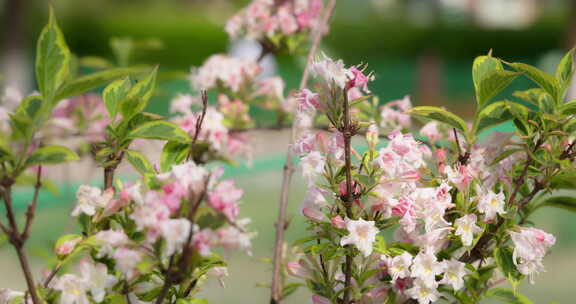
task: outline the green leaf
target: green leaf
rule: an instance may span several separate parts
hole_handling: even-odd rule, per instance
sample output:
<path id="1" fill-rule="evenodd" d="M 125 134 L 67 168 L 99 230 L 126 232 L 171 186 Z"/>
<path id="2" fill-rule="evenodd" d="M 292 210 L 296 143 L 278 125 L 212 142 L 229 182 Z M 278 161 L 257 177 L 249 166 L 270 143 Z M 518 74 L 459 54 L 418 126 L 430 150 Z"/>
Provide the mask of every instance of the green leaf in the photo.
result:
<path id="1" fill-rule="evenodd" d="M 56 164 L 70 161 L 74 161 L 79 159 L 78 155 L 74 152 L 65 147 L 53 145 L 53 146 L 42 147 L 34 151 L 26 161 L 26 167 L 37 165 Z"/>
<path id="2" fill-rule="evenodd" d="M 126 155 L 128 160 L 132 165 L 139 173 L 143 175 L 148 174 L 156 174 L 155 170 L 151 164 L 144 155 L 139 152 L 131 150 L 126 150 L 125 155 Z"/>
<path id="3" fill-rule="evenodd" d="M 426 106 L 413 107 L 409 112 L 411 115 L 427 119 L 435 120 L 446 124 L 462 132 L 463 134 L 468 135 L 468 132 L 466 124 L 463 119 L 452 113 L 444 109 L 438 107 Z"/>
<path id="4" fill-rule="evenodd" d="M 499 101 L 490 104 L 478 112 L 473 129 L 473 133 L 477 134 L 486 129 L 505 122 L 512 119 L 526 117 L 528 110 L 525 106 L 511 101 Z"/>
<path id="5" fill-rule="evenodd" d="M 59 100 L 82 94 L 86 92 L 97 88 L 122 77 L 137 73 L 142 72 L 142 68 L 132 67 L 134 68 L 119 68 L 102 71 L 77 78 L 64 84 L 57 94 L 56 100 Z"/>
<path id="6" fill-rule="evenodd" d="M 186 132 L 176 125 L 172 123 L 165 121 L 152 121 L 144 124 L 133 130 L 128 134 L 128 138 L 140 138 L 153 139 L 174 141 L 187 143 L 191 141 L 191 139 Z"/>
<path id="7" fill-rule="evenodd" d="M 490 298 L 496 299 L 505 303 L 512 304 L 535 304 L 525 296 L 511 289 L 505 288 L 497 288 L 489 290 L 485 295 Z"/>
<path id="8" fill-rule="evenodd" d="M 477 90 L 477 101 L 480 107 L 482 107 L 487 104 L 490 100 L 505 88 L 518 76 L 518 73 L 510 71 L 502 70 L 495 70 L 485 74 L 481 80 L 480 79 L 479 87 Z"/>
<path id="9" fill-rule="evenodd" d="M 550 178 L 550 184 L 549 188 L 552 190 L 563 189 L 567 189 L 572 190 L 576 189 L 576 174 L 572 171 L 569 171 L 565 172 L 559 172 L 561 173 L 555 175 Z"/>
<path id="10" fill-rule="evenodd" d="M 160 159 L 160 167 L 162 172 L 169 171 L 172 166 L 183 162 L 188 154 L 190 149 L 190 144 L 183 143 L 170 141 L 165 144 L 165 145 L 161 154 Z"/>
<path id="11" fill-rule="evenodd" d="M 558 196 L 556 197 L 552 197 L 545 199 L 542 203 L 538 205 L 538 208 L 547 206 L 565 209 L 574 212 L 576 212 L 576 199 L 575 197 L 563 196 Z"/>
<path id="12" fill-rule="evenodd" d="M 103 99 L 108 112 L 113 122 L 118 112 L 118 108 L 122 101 L 123 101 L 127 98 L 129 91 L 131 87 L 131 83 L 129 78 L 125 78 L 123 79 L 114 81 L 104 89 L 103 94 Z"/>
<path id="13" fill-rule="evenodd" d="M 493 254 L 495 261 L 502 273 L 513 286 L 514 289 L 516 289 L 518 285 L 523 278 L 523 276 L 517 269 L 513 259 L 513 254 L 512 250 L 508 247 L 494 248 Z"/>
<path id="14" fill-rule="evenodd" d="M 152 97 L 155 87 L 157 73 L 158 67 L 155 67 L 149 74 L 138 82 L 131 88 L 125 101 L 121 103 L 120 108 L 120 112 L 122 115 L 124 120 L 128 120 L 138 113 L 143 111 L 146 107 L 150 98 Z"/>
<path id="15" fill-rule="evenodd" d="M 522 149 L 508 149 L 510 150 L 506 150 L 501 153 L 496 157 L 492 161 L 490 165 L 492 165 L 496 164 L 510 156 L 518 152 L 525 151 Z"/>
<path id="16" fill-rule="evenodd" d="M 560 110 L 562 114 L 567 115 L 575 115 L 576 113 L 576 100 L 571 100 L 561 105 Z"/>
<path id="17" fill-rule="evenodd" d="M 556 72 L 556 78 L 558 82 L 559 86 L 561 90 L 562 97 L 568 88 L 572 79 L 572 76 L 574 72 L 574 59 L 575 49 L 571 49 L 562 59 L 557 67 Z"/>
<path id="18" fill-rule="evenodd" d="M 43 29 L 41 33 L 37 44 L 36 63 L 36 78 L 39 89 L 42 94 L 47 100 L 51 101 L 59 87 L 64 83 L 68 76 L 71 57 L 70 51 L 65 41 L 63 34 L 58 26 L 52 9 L 50 9 L 50 15 L 48 24 Z"/>
<path id="19" fill-rule="evenodd" d="M 12 159 L 12 157 L 13 157 L 9 147 L 5 146 L 1 143 L 0 144 L 0 161 L 2 161 Z"/>
<path id="20" fill-rule="evenodd" d="M 476 94 L 477 96 L 481 86 L 480 84 L 485 75 L 491 72 L 499 70 L 503 70 L 502 63 L 497 59 L 488 54 L 487 56 L 480 56 L 476 57 L 473 63 L 472 73 L 474 85 L 475 86 Z"/>
<path id="21" fill-rule="evenodd" d="M 554 100 L 557 100 L 558 96 L 558 83 L 556 79 L 551 75 L 538 69 L 538 68 L 526 64 L 520 63 L 510 63 L 509 65 L 516 70 L 524 74 L 541 88 L 553 97 Z"/>

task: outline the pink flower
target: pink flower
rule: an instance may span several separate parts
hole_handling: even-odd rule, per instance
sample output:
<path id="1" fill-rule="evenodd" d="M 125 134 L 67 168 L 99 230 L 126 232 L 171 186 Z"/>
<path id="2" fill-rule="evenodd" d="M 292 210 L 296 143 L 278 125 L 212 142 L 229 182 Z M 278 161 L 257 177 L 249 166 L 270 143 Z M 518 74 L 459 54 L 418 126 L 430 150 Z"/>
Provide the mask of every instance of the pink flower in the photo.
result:
<path id="1" fill-rule="evenodd" d="M 331 304 L 332 302 L 328 299 L 324 297 L 318 296 L 314 295 L 316 296 L 312 296 L 312 304 Z"/>
<path id="2" fill-rule="evenodd" d="M 531 283 L 533 283 L 535 274 L 545 270 L 542 261 L 548 249 L 555 244 L 556 239 L 553 235 L 536 228 L 528 227 L 519 227 L 518 232 L 510 231 L 509 233 L 514 244 L 513 258 L 519 272 L 525 275 L 528 275 Z"/>
<path id="3" fill-rule="evenodd" d="M 483 231 L 480 227 L 476 225 L 477 218 L 475 214 L 469 214 L 457 219 L 454 224 L 456 226 L 456 230 L 455 235 L 460 236 L 464 246 L 471 246 L 474 236 L 474 234 L 479 233 Z"/>
<path id="4" fill-rule="evenodd" d="M 307 132 L 303 134 L 294 142 L 292 149 L 297 153 L 301 155 L 312 152 L 313 151 L 316 144 L 316 135 L 312 133 Z"/>
<path id="5" fill-rule="evenodd" d="M 208 228 L 202 229 L 204 230 L 194 232 L 192 242 L 192 244 L 201 256 L 207 256 L 211 254 L 211 249 L 213 245 L 213 240 L 215 239 L 215 235 L 213 231 Z"/>
<path id="6" fill-rule="evenodd" d="M 340 216 L 336 216 L 330 219 L 330 220 L 332 224 L 335 228 L 341 229 L 345 229 L 346 227 L 346 222 Z"/>
<path id="7" fill-rule="evenodd" d="M 281 30 L 285 35 L 289 35 L 295 33 L 298 29 L 298 24 L 295 18 L 290 11 L 290 7 L 286 5 L 284 5 L 278 9 L 278 18 Z"/>
<path id="8" fill-rule="evenodd" d="M 447 177 L 447 179 L 461 191 L 466 192 L 471 181 L 472 181 L 473 177 L 468 167 L 463 165 L 457 164 L 454 169 L 451 167 L 446 167 L 445 170 Z"/>
<path id="9" fill-rule="evenodd" d="M 64 242 L 57 247 L 55 251 L 57 255 L 62 256 L 70 254 L 76 247 L 76 246 L 82 239 L 83 238 L 79 237 Z"/>
<path id="10" fill-rule="evenodd" d="M 441 134 L 439 130 L 438 129 L 438 122 L 434 121 L 430 121 L 421 128 L 420 133 L 423 136 L 425 136 L 429 138 L 430 142 L 434 143 L 435 142 L 440 139 Z"/>
<path id="11" fill-rule="evenodd" d="M 320 107 L 320 104 L 318 98 L 318 94 L 314 93 L 307 89 L 303 89 L 298 96 L 298 111 L 303 112 L 313 112 Z"/>
<path id="12" fill-rule="evenodd" d="M 233 180 L 226 180 L 219 183 L 218 186 L 208 193 L 208 202 L 211 207 L 219 211 L 231 220 L 235 220 L 239 213 L 238 202 L 243 194 L 243 190 L 235 186 Z"/>
<path id="13" fill-rule="evenodd" d="M 358 88 L 362 88 L 364 92 L 368 93 L 370 92 L 367 87 L 368 82 L 373 79 L 373 76 L 369 75 L 368 76 L 364 75 L 363 71 L 359 70 L 356 66 L 353 66 L 348 69 L 349 75 L 349 80 L 347 85 L 347 89 L 350 89 L 354 87 Z"/>
<path id="14" fill-rule="evenodd" d="M 294 261 L 288 262 L 286 266 L 288 274 L 305 280 L 312 280 L 314 276 L 313 273 L 304 260 L 299 260 L 301 261 Z"/>

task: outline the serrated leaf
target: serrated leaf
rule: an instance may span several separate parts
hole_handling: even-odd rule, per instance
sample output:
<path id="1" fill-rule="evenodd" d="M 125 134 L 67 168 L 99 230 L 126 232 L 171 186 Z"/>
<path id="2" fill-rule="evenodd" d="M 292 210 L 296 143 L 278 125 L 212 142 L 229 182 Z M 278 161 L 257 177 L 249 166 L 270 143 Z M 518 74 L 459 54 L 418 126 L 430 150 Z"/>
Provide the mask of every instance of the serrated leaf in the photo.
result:
<path id="1" fill-rule="evenodd" d="M 68 76 L 71 58 L 71 54 L 63 35 L 57 23 L 52 9 L 50 9 L 50 15 L 48 24 L 43 29 L 38 40 L 36 56 L 36 78 L 39 89 L 41 93 L 47 100 L 51 101 L 54 97 L 57 90 L 64 82 Z"/>
<path id="2" fill-rule="evenodd" d="M 42 147 L 34 151 L 26 161 L 26 168 L 34 165 L 41 165 L 56 164 L 65 162 L 78 160 L 79 158 L 77 154 L 66 147 L 53 145 L 53 146 Z"/>
<path id="3" fill-rule="evenodd" d="M 575 49 L 571 49 L 562 59 L 558 65 L 556 71 L 556 78 L 560 87 L 562 95 L 565 93 L 569 86 L 572 79 L 572 76 L 574 72 L 574 59 Z"/>
<path id="4" fill-rule="evenodd" d="M 477 134 L 486 129 L 516 118 L 522 118 L 526 116 L 529 110 L 523 105 L 509 101 L 499 101 L 490 104 L 479 111 L 473 127 L 473 133 Z"/>
<path id="5" fill-rule="evenodd" d="M 186 132 L 176 125 L 172 123 L 165 121 L 151 121 L 144 124 L 133 130 L 128 134 L 128 138 L 140 138 L 153 139 L 173 141 L 184 143 L 192 141 Z"/>
<path id="6" fill-rule="evenodd" d="M 410 110 L 409 114 L 419 117 L 433 120 L 441 122 L 447 124 L 452 127 L 460 131 L 467 136 L 468 132 L 467 127 L 463 119 L 452 113 L 444 109 L 436 107 L 428 106 L 418 106 L 420 107 L 415 107 Z"/>
<path id="7" fill-rule="evenodd" d="M 104 90 L 102 95 L 107 110 L 113 122 L 118 112 L 118 109 L 122 101 L 124 101 L 127 97 L 131 87 L 131 83 L 129 78 L 125 78 L 123 79 L 117 80 L 108 85 Z"/>
<path id="8" fill-rule="evenodd" d="M 144 155 L 139 152 L 131 150 L 126 150 L 125 154 L 128 160 L 132 165 L 139 173 L 143 175 L 148 174 L 153 174 L 155 175 L 156 173 L 152 165 Z"/>
<path id="9" fill-rule="evenodd" d="M 518 73 L 510 71 L 502 70 L 495 70 L 490 72 L 486 73 L 480 81 L 478 90 L 477 91 L 477 101 L 480 107 L 482 107 L 485 105 L 494 97 L 510 84 L 518 75 Z"/>
<path id="10" fill-rule="evenodd" d="M 80 95 L 88 91 L 95 89 L 119 78 L 142 72 L 143 68 L 132 67 L 134 68 L 119 68 L 102 71 L 79 77 L 64 84 L 57 94 L 56 100 L 59 100 L 70 97 Z"/>
<path id="11" fill-rule="evenodd" d="M 517 71 L 522 73 L 534 82 L 541 88 L 547 92 L 556 101 L 558 97 L 558 82 L 553 76 L 530 65 L 522 63 L 509 63 L 510 66 Z"/>
<path id="12" fill-rule="evenodd" d="M 505 288 L 497 288 L 489 290 L 485 295 L 490 298 L 496 299 L 505 303 L 512 304 L 535 304 L 525 296 L 517 292 L 515 292 L 511 289 Z"/>

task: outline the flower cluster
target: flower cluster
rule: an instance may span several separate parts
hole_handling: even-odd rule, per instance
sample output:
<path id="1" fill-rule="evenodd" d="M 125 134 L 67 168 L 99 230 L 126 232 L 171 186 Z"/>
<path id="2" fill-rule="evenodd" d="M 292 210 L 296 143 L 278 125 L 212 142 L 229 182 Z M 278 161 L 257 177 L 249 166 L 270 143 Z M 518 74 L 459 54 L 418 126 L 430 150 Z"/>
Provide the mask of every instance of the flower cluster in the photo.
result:
<path id="1" fill-rule="evenodd" d="M 313 232 L 313 244 L 303 248 L 305 256 L 288 264 L 288 273 L 314 283 L 314 303 L 337 303 L 342 301 L 341 290 L 350 290 L 346 296 L 355 303 L 379 303 L 387 298 L 399 303 L 411 299 L 421 304 L 433 303 L 448 294 L 457 299 L 472 292 L 464 287 L 479 280 L 473 275 L 491 266 L 479 262 L 477 248 L 490 242 L 490 231 L 508 221 L 510 212 L 514 212 L 509 206 L 514 190 L 509 181 L 513 164 L 494 160 L 518 144 L 512 137 L 497 133 L 489 141 L 466 146 L 466 137 L 460 132 L 449 132 L 437 122 L 427 122 L 419 132 L 430 141 L 425 143 L 400 130 L 408 128 L 411 122 L 407 112 L 412 107 L 408 98 L 388 104 L 382 110 L 381 129 L 391 127 L 384 145 L 379 144 L 379 131 L 373 122 L 365 123 L 368 151 L 361 153 L 350 146 L 350 136 L 359 131 L 361 112 L 351 110 L 348 90 L 355 87 L 369 93 L 366 84 L 370 78 L 347 69 L 342 62 L 324 58 L 310 67 L 320 81 L 316 93 L 306 89 L 301 92 L 298 107 L 299 112 L 323 114 L 331 122 L 332 133 L 306 131 L 298 137 L 292 149 L 301 156 L 300 168 L 310 187 L 300 209 L 309 222 Z M 542 259 L 555 240 L 553 236 L 535 228 L 520 227 L 510 230 L 497 241 L 503 244 L 511 239 L 515 247 L 506 246 L 493 252 L 496 265 L 502 267 L 504 259 L 518 269 L 501 269 L 507 277 L 526 275 L 533 279 L 534 275 L 543 270 Z M 382 232 L 397 226 L 392 243 L 385 242 Z M 334 273 L 327 273 L 325 269 L 343 269 Z M 491 272 L 484 282 L 497 274 Z"/>
<path id="2" fill-rule="evenodd" d="M 322 6 L 322 0 L 308 0 L 282 1 L 281 5 L 277 5 L 274 0 L 254 0 L 240 12 L 229 19 L 225 27 L 226 31 L 232 39 L 234 39 L 244 35 L 252 39 L 274 39 L 275 36 L 282 35 L 291 35 L 308 31 L 317 24 Z"/>

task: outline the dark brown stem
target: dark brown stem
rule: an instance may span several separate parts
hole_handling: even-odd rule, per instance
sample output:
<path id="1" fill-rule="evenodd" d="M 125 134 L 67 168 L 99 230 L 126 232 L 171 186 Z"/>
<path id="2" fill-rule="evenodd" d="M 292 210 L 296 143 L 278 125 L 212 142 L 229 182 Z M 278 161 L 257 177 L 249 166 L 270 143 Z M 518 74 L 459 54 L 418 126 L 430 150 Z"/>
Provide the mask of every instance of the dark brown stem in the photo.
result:
<path id="1" fill-rule="evenodd" d="M 41 180 L 42 170 L 42 166 L 38 166 L 36 179 L 36 183 L 34 187 L 34 193 L 32 201 L 28 207 L 26 214 L 26 221 L 24 231 L 22 234 L 22 241 L 25 242 L 28 238 L 30 234 L 30 231 L 35 214 L 40 189 L 42 185 Z"/>
<path id="2" fill-rule="evenodd" d="M 16 250 L 20 263 L 32 300 L 34 304 L 39 304 L 41 303 L 39 299 L 30 266 L 26 255 L 24 249 L 25 240 L 24 240 L 19 232 L 13 208 L 11 193 L 13 181 L 14 180 L 8 179 L 2 181 L 3 189 L 0 190 L 4 201 L 8 219 L 10 226 L 10 232 L 8 235 L 10 242 Z"/>
<path id="3" fill-rule="evenodd" d="M 289 194 L 289 189 L 294 169 L 293 165 L 294 159 L 294 153 L 292 148 L 293 138 L 296 132 L 296 126 L 293 124 L 291 128 L 292 132 L 289 142 L 285 164 L 283 168 L 283 172 L 278 215 L 275 225 L 276 230 L 275 241 L 273 256 L 273 270 L 271 286 L 271 295 L 270 304 L 276 304 L 281 302 L 281 290 L 282 286 L 281 275 L 282 260 L 283 260 L 282 252 L 284 241 L 284 234 L 288 225 L 286 219 L 286 212 Z M 306 87 L 309 75 L 309 67 L 313 60 L 322 38 L 325 33 L 324 31 L 330 20 L 336 4 L 336 0 L 331 0 L 326 8 L 321 21 L 313 31 L 313 39 L 311 47 L 308 54 L 306 63 L 300 83 L 299 87 L 300 91 Z"/>
<path id="4" fill-rule="evenodd" d="M 50 273 L 46 279 L 43 284 L 44 288 L 48 288 L 51 282 L 55 277 L 58 273 L 62 267 L 61 263 L 60 265 L 59 263 Z"/>
<path id="5" fill-rule="evenodd" d="M 104 190 L 106 190 L 114 187 L 113 183 L 115 175 L 115 172 L 118 166 L 122 160 L 124 155 L 124 151 L 121 151 L 118 155 L 114 154 L 112 154 L 109 158 L 110 161 L 114 161 L 114 163 L 104 168 Z"/>
<path id="6" fill-rule="evenodd" d="M 344 116 L 343 127 L 341 130 L 344 140 L 345 171 L 346 192 L 344 205 L 346 210 L 347 217 L 351 219 L 353 218 L 352 210 L 353 204 L 352 170 L 351 157 L 351 139 L 353 135 L 354 129 L 352 125 L 350 114 L 350 108 L 346 92 L 342 95 L 344 96 Z M 352 254 L 348 253 L 346 256 L 345 267 L 345 282 L 343 298 L 343 304 L 349 304 L 350 302 L 351 283 L 353 258 Z"/>
<path id="7" fill-rule="evenodd" d="M 193 154 L 193 149 L 201 131 L 203 123 L 206 113 L 208 105 L 208 99 L 206 90 L 201 90 L 201 96 L 203 108 L 200 117 L 197 119 L 195 127 L 195 133 L 192 141 L 190 145 L 190 149 L 187 158 L 188 161 L 192 160 Z"/>

